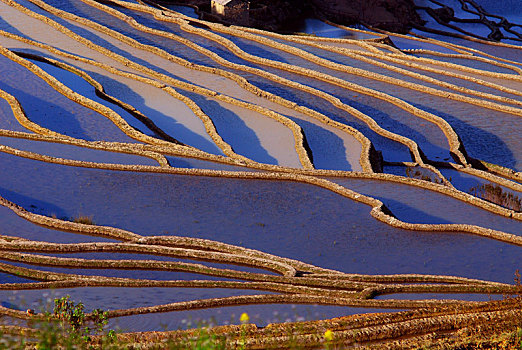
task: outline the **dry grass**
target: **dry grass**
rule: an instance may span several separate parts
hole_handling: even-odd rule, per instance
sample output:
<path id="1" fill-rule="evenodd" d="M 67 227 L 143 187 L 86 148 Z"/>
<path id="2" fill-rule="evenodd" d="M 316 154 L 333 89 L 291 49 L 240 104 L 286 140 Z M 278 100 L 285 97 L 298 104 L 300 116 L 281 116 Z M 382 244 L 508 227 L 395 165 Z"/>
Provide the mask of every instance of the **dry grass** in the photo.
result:
<path id="1" fill-rule="evenodd" d="M 504 207 L 518 212 L 522 212 L 522 199 L 512 193 L 506 191 L 498 185 L 489 183 L 479 186 L 473 187 L 468 191 L 475 196 Z"/>
<path id="2" fill-rule="evenodd" d="M 78 223 L 90 225 L 94 225 L 94 221 L 92 220 L 92 216 L 88 216 L 80 215 L 73 219 L 73 222 Z"/>

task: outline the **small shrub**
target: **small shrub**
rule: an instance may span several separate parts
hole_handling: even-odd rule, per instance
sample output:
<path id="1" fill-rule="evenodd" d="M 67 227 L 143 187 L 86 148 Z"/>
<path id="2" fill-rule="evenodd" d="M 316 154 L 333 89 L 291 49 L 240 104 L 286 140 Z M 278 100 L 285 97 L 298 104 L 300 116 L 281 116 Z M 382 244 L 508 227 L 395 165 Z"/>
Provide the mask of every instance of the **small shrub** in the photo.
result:
<path id="1" fill-rule="evenodd" d="M 70 328 L 71 333 L 84 338 L 85 341 L 89 340 L 91 335 L 98 335 L 103 333 L 104 327 L 108 322 L 107 317 L 107 312 L 100 309 L 94 309 L 90 316 L 89 323 L 87 323 L 86 316 L 87 316 L 84 311 L 84 304 L 80 302 L 77 304 L 70 300 L 70 296 L 68 295 L 54 300 L 54 308 L 53 313 L 54 317 L 61 321 L 62 328 Z"/>
<path id="2" fill-rule="evenodd" d="M 49 350 L 60 349 L 90 349 L 121 349 L 121 344 L 116 344 L 115 332 L 112 330 L 105 334 L 104 327 L 107 323 L 107 313 L 99 309 L 94 310 L 89 317 L 84 311 L 84 304 L 71 302 L 69 294 L 67 296 L 60 298 L 54 300 L 54 307 L 52 313 L 47 311 L 32 320 L 29 320 L 27 326 L 31 327 L 34 331 L 29 334 L 2 334 L 2 329 L 0 325 L 0 350 L 29 349 Z M 97 336 L 96 341 L 93 341 L 92 336 Z"/>
<path id="3" fill-rule="evenodd" d="M 92 217 L 80 215 L 80 216 L 75 217 L 73 220 L 73 222 L 78 223 L 90 225 L 94 225 L 94 220 L 93 222 Z"/>

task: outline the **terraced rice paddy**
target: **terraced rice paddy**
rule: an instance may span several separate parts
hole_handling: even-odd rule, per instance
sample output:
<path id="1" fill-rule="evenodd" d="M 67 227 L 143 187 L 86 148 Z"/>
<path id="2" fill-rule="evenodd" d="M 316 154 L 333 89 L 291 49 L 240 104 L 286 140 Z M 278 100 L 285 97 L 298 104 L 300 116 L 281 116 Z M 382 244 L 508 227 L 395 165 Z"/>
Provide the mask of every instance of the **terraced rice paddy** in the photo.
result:
<path id="1" fill-rule="evenodd" d="M 513 326 L 522 315 L 520 299 L 504 297 L 522 294 L 513 279 L 522 259 L 522 172 L 522 70 L 520 46 L 453 39 L 448 41 L 340 27 L 316 29 L 318 36 L 279 34 L 206 22 L 183 14 L 178 7 L 160 8 L 128 1 L 60 0 L 0 0 L 0 312 L 8 328 L 32 318 L 24 309 L 44 306 L 48 299 L 68 294 L 85 304 L 88 311 L 101 307 L 109 310 L 110 325 L 128 332 L 123 339 L 155 342 L 178 333 L 131 333 L 185 327 L 184 319 L 215 319 L 218 324 L 238 323 L 237 316 L 246 311 L 257 326 L 221 328 L 229 337 L 229 346 L 271 347 L 292 342 L 321 348 L 325 329 L 331 329 L 338 345 L 417 346 L 480 327 L 486 332 Z"/>

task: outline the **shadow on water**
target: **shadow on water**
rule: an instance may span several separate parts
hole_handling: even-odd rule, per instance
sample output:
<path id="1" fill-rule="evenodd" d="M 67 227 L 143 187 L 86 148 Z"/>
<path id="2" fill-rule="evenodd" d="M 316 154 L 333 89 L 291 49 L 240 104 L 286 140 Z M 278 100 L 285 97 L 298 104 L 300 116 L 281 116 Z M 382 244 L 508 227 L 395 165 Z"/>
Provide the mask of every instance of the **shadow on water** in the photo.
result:
<path id="1" fill-rule="evenodd" d="M 123 8 L 117 8 L 117 10 L 133 18 L 139 23 L 150 28 L 169 33 L 190 41 L 213 52 L 222 55 L 226 55 L 230 59 L 235 60 L 239 63 L 248 65 L 248 61 L 243 60 L 227 51 L 222 51 L 223 47 L 218 43 L 197 34 L 190 33 L 181 29 L 179 25 L 175 23 L 164 22 L 156 20 L 153 16 L 147 13 L 142 13 Z M 221 66 L 205 55 L 192 49 L 176 40 L 156 35 L 146 34 L 133 29 L 120 27 L 119 31 L 124 30 L 126 34 L 142 42 L 162 49 L 173 55 L 183 58 L 196 64 L 200 64 L 215 67 Z"/>
<path id="2" fill-rule="evenodd" d="M 195 168 L 191 163 L 178 157 L 167 157 L 168 162 L 171 167 L 184 168 L 190 169 Z"/>
<path id="3" fill-rule="evenodd" d="M 340 123 L 353 127 L 366 136 L 374 145 L 377 150 L 382 151 L 386 161 L 411 161 L 410 153 L 407 147 L 399 143 L 384 137 L 371 130 L 368 126 L 348 113 L 333 106 L 328 102 L 316 96 L 271 82 L 259 77 L 254 78 L 249 78 L 249 82 L 261 89 L 282 97 L 297 104 L 314 110 Z"/>
<path id="4" fill-rule="evenodd" d="M 484 185 L 488 184 L 492 185 L 492 182 L 482 178 L 474 176 L 470 174 L 463 173 L 453 169 L 442 168 L 440 171 L 447 179 L 451 179 L 452 184 L 458 189 L 462 191 L 467 193 L 474 194 L 477 189 Z M 517 197 L 522 198 L 522 192 L 518 191 L 496 184 L 493 186 L 498 186 L 506 195 L 510 194 Z"/>
<path id="5" fill-rule="evenodd" d="M 89 141 L 94 140 L 88 132 L 84 130 L 74 115 L 74 114 L 56 104 L 51 103 L 47 100 L 44 100 L 34 95 L 8 85 L 0 80 L 0 89 L 4 90 L 18 99 L 29 119 L 33 122 L 43 127 L 72 137 L 79 138 Z M 67 128 L 64 130 L 64 125 Z"/>
<path id="6" fill-rule="evenodd" d="M 60 243 L 102 242 L 113 242 L 116 240 L 99 236 L 94 236 L 83 234 L 79 234 L 50 228 L 46 226 L 41 226 L 31 222 L 19 216 L 7 207 L 0 206 L 0 231 L 2 235 L 14 237 L 18 237 L 30 240 Z M 28 208 L 31 209 L 37 210 L 37 208 Z M 47 205 L 43 201 L 43 205 Z M 34 200 L 30 202 L 34 203 Z"/>
<path id="7" fill-rule="evenodd" d="M 418 144 L 426 155 L 430 158 L 442 159 L 449 160 L 450 154 L 449 149 L 445 149 L 438 146 L 429 141 L 424 134 L 413 128 L 395 119 L 389 114 L 384 111 L 351 99 L 340 96 L 335 96 L 341 99 L 342 102 L 372 117 L 380 126 L 389 131 L 396 133 L 413 140 Z M 418 120 L 413 120 L 414 123 L 420 120 L 412 115 L 412 118 L 416 118 Z M 441 133 L 443 132 L 435 126 L 432 127 L 435 128 Z"/>
<path id="8" fill-rule="evenodd" d="M 450 224 L 454 222 L 452 222 L 440 217 L 435 216 L 430 214 L 425 211 L 420 210 L 403 202 L 386 197 L 382 196 L 376 196 L 372 196 L 382 201 L 387 208 L 390 209 L 394 216 L 405 222 L 427 224 Z"/>
<path id="9" fill-rule="evenodd" d="M 0 153 L 0 161 L 9 167 L 0 167 L 0 177 L 4 179 L 2 185 L 29 198 L 38 198 L 70 213 L 77 213 L 80 209 L 84 215 L 92 216 L 97 224 L 117 227 L 148 235 L 179 235 L 209 239 L 260 250 L 274 254 L 348 272 L 377 274 L 394 273 L 415 273 L 448 274 L 502 281 L 512 281 L 513 272 L 520 266 L 520 247 L 488 239 L 457 233 L 436 233 L 401 230 L 381 223 L 369 215 L 369 207 L 317 187 L 296 183 L 258 180 L 254 181 L 160 174 L 133 173 L 77 168 L 39 162 Z M 419 191 L 419 202 L 438 203 L 440 195 L 425 197 L 425 191 Z M 460 213 L 462 206 L 451 206 L 447 211 Z M 477 211 L 464 212 L 467 217 L 475 218 Z M 15 176 L 10 169 L 26 169 Z M 492 215 L 485 215 L 483 221 L 492 219 Z M 445 200 L 441 209 L 443 215 L 446 205 Z M 498 224 L 507 224 L 503 218 Z"/>
<path id="10" fill-rule="evenodd" d="M 213 143 L 202 136 L 192 131 L 180 122 L 148 105 L 141 95 L 138 94 L 126 85 L 105 75 L 90 71 L 85 71 L 92 77 L 101 83 L 104 87 L 107 93 L 125 102 L 130 104 L 139 111 L 149 118 L 161 129 L 167 134 L 181 142 L 208 152 L 215 154 L 222 154 L 221 150 Z"/>
<path id="11" fill-rule="evenodd" d="M 49 63 L 22 56 L 48 73 L 75 92 L 86 97 L 111 109 L 117 113 L 134 128 L 139 131 L 148 135 L 155 136 L 154 131 L 150 130 L 139 120 L 133 117 L 131 113 L 114 103 L 103 98 L 97 94 L 95 87 L 82 77 L 74 73 L 62 68 Z M 36 50 L 26 49 L 16 50 L 15 53 L 19 55 L 19 52 L 27 53 L 39 56 L 42 56 L 42 53 Z M 54 57 L 47 55 L 43 56 L 54 59 Z M 75 68 L 82 70 L 79 66 Z"/>
<path id="12" fill-rule="evenodd" d="M 12 26 L 5 20 L 0 15 L 0 30 L 4 30 L 4 31 L 12 33 L 18 35 L 22 37 L 28 38 L 24 33 L 20 31 L 15 27 Z"/>
<path id="13" fill-rule="evenodd" d="M 230 110 L 225 108 L 215 101 L 194 93 L 186 91 L 180 91 L 183 95 L 188 97 L 194 101 L 212 120 L 215 125 L 217 131 L 224 141 L 231 145 L 235 152 L 259 162 L 278 165 L 278 161 L 268 153 L 266 149 L 262 147 L 261 143 L 254 130 L 248 127 L 246 123 L 242 120 L 240 116 Z"/>
<path id="14" fill-rule="evenodd" d="M 127 101 L 116 93 L 116 97 L 130 104 L 152 120 L 158 127 L 171 136 L 175 138 L 182 138 L 192 140 L 186 144 L 214 153 L 221 154 L 221 151 L 211 142 L 191 131 L 182 124 L 170 117 L 148 106 L 142 97 L 124 84 L 107 76 L 92 71 L 86 70 L 82 67 L 75 67 L 84 71 L 103 85 L 105 92 L 111 95 L 111 92 L 121 92 L 125 94 Z M 89 97 L 104 105 L 118 112 L 133 127 L 139 131 L 148 135 L 160 138 L 156 133 L 148 128 L 138 120 L 131 116 L 129 113 L 113 103 L 100 99 L 98 101 L 98 96 Z M 28 49 L 23 49 L 19 51 L 53 59 L 57 58 L 39 51 Z M 75 78 L 82 79 L 64 70 L 64 74 L 69 73 Z M 80 83 L 89 84 L 81 79 Z M 56 67 L 50 66 L 49 70 Z M 92 86 L 88 85 L 89 89 Z"/>
<path id="15" fill-rule="evenodd" d="M 459 136 L 463 143 L 466 150 L 469 155 L 475 158 L 510 168 L 519 171 L 522 169 L 517 169 L 517 161 L 512 151 L 502 139 L 495 135 L 483 129 L 472 125 L 452 115 L 433 108 L 409 101 L 409 103 L 416 107 L 438 116 L 447 121 Z"/>
<path id="16" fill-rule="evenodd" d="M 331 25 L 317 18 L 304 18 L 294 23 L 292 27 L 285 29 L 290 32 L 294 32 L 310 34 L 313 36 L 330 38 L 353 39 L 365 39 L 378 37 L 377 36 L 360 32 L 354 32 Z M 353 28 L 362 29 L 366 29 L 360 25 L 354 24 Z"/>
<path id="17" fill-rule="evenodd" d="M 487 180 L 476 177 L 456 171 L 453 169 L 447 169 L 443 168 L 439 170 L 447 179 L 451 179 L 452 184 L 458 189 L 464 192 L 469 193 L 472 187 L 479 187 L 485 183 L 489 183 Z"/>
<path id="18" fill-rule="evenodd" d="M 23 127 L 17 120 L 14 115 L 11 107 L 6 100 L 0 98 L 0 128 L 8 130 L 15 131 L 27 132 L 28 130 Z"/>
<path id="19" fill-rule="evenodd" d="M 275 53 L 275 49 L 270 50 L 269 47 L 261 46 L 263 45 L 253 43 L 247 40 L 230 35 L 228 35 L 221 33 L 214 33 L 226 38 L 230 40 L 239 47 L 239 48 L 248 53 L 260 57 L 276 61 L 284 63 L 289 63 L 284 57 Z"/>
<path id="20" fill-rule="evenodd" d="M 346 148 L 342 139 L 334 133 L 315 124 L 304 120 L 289 116 L 285 116 L 300 125 L 304 132 L 307 142 L 312 151 L 314 166 L 318 169 L 342 170 L 349 171 L 353 170 L 351 165 L 346 158 Z M 359 155 L 354 158 L 358 159 Z M 352 137 L 352 136 L 347 134 L 347 136 Z"/>
<path id="21" fill-rule="evenodd" d="M 178 24 L 158 21 L 149 14 L 136 12 L 131 10 L 119 7 L 110 6 L 134 19 L 139 23 L 145 26 L 158 30 L 173 34 L 188 40 L 204 48 L 209 50 L 227 60 L 231 62 L 244 65 L 258 68 L 262 67 L 239 57 L 225 48 L 219 43 L 199 35 L 190 33 L 182 30 Z M 118 24 L 117 28 L 112 28 L 144 44 L 150 45 L 164 50 L 171 54 L 182 58 L 196 64 L 200 64 L 212 67 L 227 69 L 206 56 L 173 39 L 161 36 L 144 33 L 139 31 L 124 23 L 124 26 Z M 98 18 L 92 14 L 84 14 L 95 21 L 100 22 Z M 102 23 L 106 26 L 116 22 L 112 18 L 112 21 Z"/>
<path id="22" fill-rule="evenodd" d="M 9 283 L 28 283 L 35 282 L 35 280 L 28 279 L 13 275 L 6 273 L 0 273 L 0 284 Z M 4 307 L 12 309 L 19 310 L 19 308 L 14 304 L 4 300 L 0 302 L 0 305 Z"/>
<path id="23" fill-rule="evenodd" d="M 20 193 L 14 192 L 0 186 L 0 196 L 22 207 L 28 211 L 37 214 L 41 215 L 48 216 L 56 215 L 57 218 L 69 218 L 68 213 L 63 209 L 53 204 L 40 199 L 33 198 L 24 195 Z"/>
<path id="24" fill-rule="evenodd" d="M 48 0 L 54 6 L 101 24 L 110 29 L 114 30 L 140 42 L 140 43 L 162 49 L 174 55 L 182 58 L 196 64 L 208 64 L 209 60 L 207 57 L 173 40 L 142 32 L 134 28 L 127 23 L 103 11 L 82 3 L 59 0 Z M 159 21 L 151 19 L 147 20 L 147 15 L 142 13 L 136 13 L 121 7 L 111 6 L 123 13 L 134 18 L 139 22 L 153 28 L 174 32 L 164 27 Z M 114 50 L 112 45 L 107 46 L 104 40 L 95 34 L 91 32 L 78 28 L 81 34 L 99 44 L 109 49 Z M 129 53 L 116 48 L 116 52 L 125 56 L 133 56 Z M 147 61 L 145 61 L 139 63 L 154 69 Z M 67 27 L 71 27 L 68 23 L 64 22 Z M 188 35 L 181 34 L 182 37 L 187 37 Z M 111 7 L 109 3 L 103 4 Z"/>
<path id="25" fill-rule="evenodd" d="M 22 1 L 24 6 L 28 7 L 35 12 L 44 14 L 79 35 L 111 51 L 139 64 L 154 70 L 162 74 L 168 75 L 185 82 L 190 82 L 183 78 L 172 74 L 168 71 L 158 67 L 141 58 L 134 55 L 130 52 L 122 49 L 108 41 L 94 31 L 78 26 L 73 23 L 51 14 L 26 1 Z M 83 11 L 83 9 L 77 6 L 78 4 L 73 5 L 66 1 L 59 0 L 59 2 L 51 1 L 46 2 L 55 7 L 75 14 L 106 26 L 110 29 L 120 32 L 145 44 L 156 46 L 155 43 L 147 39 L 136 34 L 127 33 L 120 28 L 114 25 L 118 20 L 106 13 L 91 7 L 89 9 L 89 13 Z M 185 54 L 182 58 L 196 63 L 198 62 Z M 25 36 L 14 28 L 10 26 L 8 31 L 12 32 L 16 31 L 20 35 Z M 181 57 L 181 52 L 173 53 Z M 103 17 L 107 20 L 104 22 L 100 21 Z M 93 16 L 93 12 L 98 15 Z"/>

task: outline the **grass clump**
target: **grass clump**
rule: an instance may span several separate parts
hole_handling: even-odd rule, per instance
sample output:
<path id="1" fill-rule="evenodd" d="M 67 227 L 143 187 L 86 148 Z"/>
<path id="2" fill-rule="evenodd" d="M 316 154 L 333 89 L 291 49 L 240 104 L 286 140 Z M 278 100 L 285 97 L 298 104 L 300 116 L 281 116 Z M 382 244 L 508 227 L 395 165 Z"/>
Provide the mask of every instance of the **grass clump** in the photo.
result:
<path id="1" fill-rule="evenodd" d="M 193 337 L 189 337 L 180 339 L 169 339 L 164 345 L 158 348 L 164 349 L 173 350 L 227 350 L 227 344 L 226 337 L 217 335 L 212 333 L 206 328 L 199 328 L 197 333 Z"/>
<path id="2" fill-rule="evenodd" d="M 213 329 L 211 324 L 199 325 L 198 328 L 167 334 L 165 338 L 154 336 L 150 337 L 130 333 L 118 335 L 112 330 L 106 331 L 108 313 L 98 309 L 89 314 L 84 313 L 84 304 L 71 301 L 69 295 L 54 300 L 54 308 L 52 313 L 34 314 L 34 320 L 28 322 L 28 328 L 10 326 L 0 327 L 0 350 L 21 350 L 33 349 L 44 350 L 65 349 L 69 350 L 124 349 L 132 350 L 143 349 L 188 350 L 222 350 L 229 349 L 244 350 L 249 348 L 262 349 L 305 349 L 316 348 L 331 350 L 343 348 L 342 339 L 331 329 L 322 330 L 316 328 L 315 340 L 311 343 L 299 339 L 298 334 L 305 334 L 294 325 L 287 325 L 286 331 L 283 329 L 271 335 L 276 337 L 264 347 L 262 341 L 249 325 L 250 317 L 244 312 L 239 319 L 241 324 L 228 334 L 219 329 Z M 522 350 L 522 325 L 516 322 L 490 330 L 486 335 L 481 332 L 489 328 L 473 330 L 469 328 L 458 336 L 420 341 L 418 348 L 435 349 L 473 350 L 477 349 L 515 349 Z M 521 286 L 521 276 L 517 270 L 515 282 Z M 386 340 L 397 341 L 393 338 Z"/>
<path id="3" fill-rule="evenodd" d="M 411 167 L 406 167 L 405 172 L 407 177 L 426 181 L 431 182 L 438 184 L 443 184 L 443 180 L 438 178 L 435 174 L 433 178 L 431 173 L 427 173 L 423 168 L 422 170 L 413 168 Z"/>
<path id="4" fill-rule="evenodd" d="M 512 193 L 504 191 L 502 187 L 495 184 L 488 183 L 478 186 L 472 187 L 468 192 L 475 196 L 504 207 L 518 212 L 522 212 L 522 199 Z"/>
<path id="5" fill-rule="evenodd" d="M 93 222 L 92 216 L 88 216 L 80 215 L 72 219 L 73 222 L 78 223 L 89 225 L 94 225 L 94 220 Z"/>

